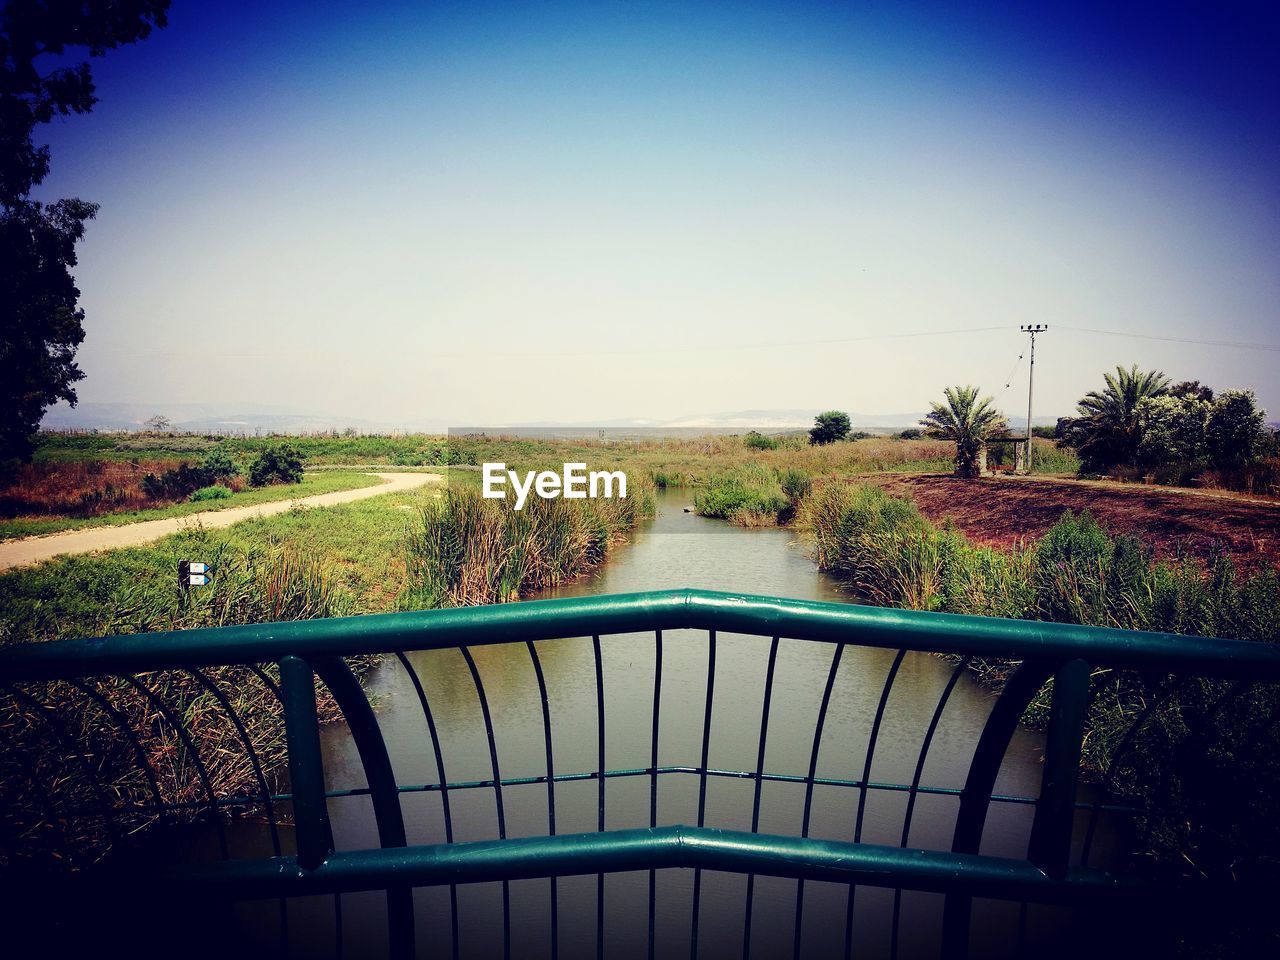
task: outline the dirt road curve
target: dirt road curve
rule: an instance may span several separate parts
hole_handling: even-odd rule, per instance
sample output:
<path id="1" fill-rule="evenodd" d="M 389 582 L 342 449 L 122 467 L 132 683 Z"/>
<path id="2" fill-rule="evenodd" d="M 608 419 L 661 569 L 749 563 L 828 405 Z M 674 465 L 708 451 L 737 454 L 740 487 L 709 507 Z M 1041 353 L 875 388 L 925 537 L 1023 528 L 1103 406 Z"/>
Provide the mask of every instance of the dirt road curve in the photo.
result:
<path id="1" fill-rule="evenodd" d="M 206 528 L 222 528 L 246 519 L 285 512 L 297 504 L 308 508 L 349 503 L 373 496 L 403 491 L 444 479 L 441 475 L 428 473 L 379 473 L 372 474 L 385 481 L 380 485 L 299 498 L 295 500 L 285 499 L 249 506 L 116 526 L 70 531 L 0 543 L 0 570 L 39 562 L 59 555 L 89 552 L 141 545 L 173 533 L 198 520 Z"/>

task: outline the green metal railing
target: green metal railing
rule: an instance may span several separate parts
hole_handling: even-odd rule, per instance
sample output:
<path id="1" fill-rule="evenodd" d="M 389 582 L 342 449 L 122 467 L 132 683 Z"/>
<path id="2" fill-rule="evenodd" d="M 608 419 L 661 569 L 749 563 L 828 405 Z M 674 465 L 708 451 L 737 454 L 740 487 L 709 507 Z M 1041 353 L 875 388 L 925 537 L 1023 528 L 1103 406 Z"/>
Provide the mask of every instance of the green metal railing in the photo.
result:
<path id="1" fill-rule="evenodd" d="M 950 957 L 967 954 L 974 897 L 1129 913 L 1135 922 L 1157 908 L 1210 910 L 1260 895 L 1242 885 L 1158 884 L 1088 866 L 1100 811 L 1133 811 L 1107 797 L 1080 799 L 1080 762 L 1092 670 L 1108 668 L 1170 678 L 1207 677 L 1235 681 L 1229 689 L 1280 682 L 1280 648 L 1254 643 L 684 590 L 68 641 L 0 648 L 0 685 L 10 706 L 47 728 L 66 769 L 82 772 L 74 810 L 46 774 L 47 758 L 27 757 L 9 766 L 46 838 L 55 823 L 69 844 L 78 818 L 119 846 L 150 822 L 201 818 L 216 831 L 221 860 L 151 867 L 111 858 L 73 870 L 55 870 L 12 851 L 0 875 L 9 903 L 57 897 L 63 905 L 101 903 L 124 890 L 191 902 L 277 899 L 286 944 L 290 900 L 332 895 L 340 954 L 343 895 L 385 890 L 389 952 L 396 957 L 415 955 L 414 887 L 449 888 L 451 951 L 459 956 L 458 885 L 501 882 L 503 953 L 512 953 L 511 881 L 551 877 L 550 953 L 558 952 L 558 877 L 595 874 L 597 879 L 596 953 L 607 952 L 603 877 L 619 872 L 648 871 L 648 955 L 655 955 L 655 900 L 659 870 L 693 870 L 689 953 L 698 954 L 702 871 L 745 875 L 743 954 L 749 956 L 756 877 L 796 879 L 794 954 L 799 956 L 807 881 L 847 885 L 843 953 L 857 953 L 853 900 L 862 886 L 894 890 L 890 953 L 898 954 L 902 890 L 945 894 L 940 952 Z M 537 679 L 545 774 L 504 778 L 489 697 L 471 649 L 490 644 L 524 645 Z M 770 640 L 754 770 L 713 766 L 711 752 L 718 635 L 746 634 Z M 765 759 L 781 641 L 829 644 L 833 652 L 814 729 L 807 776 L 769 771 Z M 611 770 L 606 762 L 607 709 L 601 636 L 650 633 L 655 644 L 648 765 Z M 537 641 L 590 637 L 594 667 L 597 756 L 594 770 L 557 771 L 547 681 Z M 409 653 L 447 649 L 462 652 L 485 726 L 491 777 L 450 782 L 436 714 Z M 896 650 L 880 692 L 861 767 L 845 777 L 818 777 L 818 757 L 843 652 L 856 646 Z M 909 783 L 873 781 L 872 767 L 889 697 L 905 659 L 919 651 L 956 658 L 924 734 Z M 951 694 L 974 658 L 997 658 L 1018 663 L 992 705 L 961 788 L 924 784 L 925 764 Z M 378 719 L 348 658 L 380 654 L 408 676 L 418 702 L 438 781 L 398 783 Z M 684 643 L 705 635 L 707 666 L 698 763 L 663 766 L 659 751 L 664 652 L 674 630 Z M 246 750 L 256 789 L 231 796 L 217 788 L 200 732 L 153 688 L 165 672 L 187 674 L 214 699 Z M 283 790 L 247 728 L 263 718 L 239 716 L 214 667 L 239 667 L 266 691 L 282 717 L 287 741 L 287 788 Z M 1003 796 L 995 791 L 1002 763 L 1029 704 L 1050 683 L 1052 692 L 1038 797 Z M 317 680 L 340 711 L 359 755 L 367 786 L 327 790 L 317 704 Z M 78 740 L 77 708 L 110 719 L 137 773 L 129 792 L 102 781 L 102 765 Z M 1025 859 L 979 853 L 991 804 L 1034 806 Z M 156 747 L 121 698 L 122 689 L 144 707 L 150 724 L 192 764 L 193 799 L 167 797 L 156 769 Z M 930 850 L 908 846 L 918 797 L 953 796 L 958 806 L 950 849 Z M 754 785 L 750 832 L 708 828 L 708 783 L 726 778 Z M 368 797 L 377 829 L 377 848 L 336 851 L 329 804 L 346 797 Z M 760 833 L 762 786 L 771 781 L 804 787 L 802 826 L 795 837 Z M 810 838 L 815 787 L 844 787 L 858 798 L 847 841 Z M 606 782 L 627 779 L 649 784 L 649 827 L 606 830 Z M 503 790 L 545 785 L 548 824 L 543 836 L 509 837 Z M 869 794 L 888 791 L 906 796 L 901 842 L 895 846 L 862 841 Z M 596 832 L 557 833 L 557 788 L 576 781 L 596 783 Z M 257 811 L 268 821 L 271 856 L 232 858 L 223 822 L 235 810 Z M 497 834 L 492 840 L 455 841 L 456 804 L 476 791 L 493 792 Z M 402 803 L 413 794 L 439 795 L 443 816 L 443 843 L 409 845 Z M 698 797 L 688 825 L 659 823 L 659 780 L 694 777 Z M 1135 719 L 1118 753 L 1130 748 L 1156 703 Z M 75 694 L 76 708 L 45 702 L 54 686 Z M 1080 814 L 1087 814 L 1082 853 L 1072 862 Z M 11 847 L 36 830 L 30 824 L 7 837 Z M 289 845 L 282 805 L 291 809 L 293 845 Z"/>

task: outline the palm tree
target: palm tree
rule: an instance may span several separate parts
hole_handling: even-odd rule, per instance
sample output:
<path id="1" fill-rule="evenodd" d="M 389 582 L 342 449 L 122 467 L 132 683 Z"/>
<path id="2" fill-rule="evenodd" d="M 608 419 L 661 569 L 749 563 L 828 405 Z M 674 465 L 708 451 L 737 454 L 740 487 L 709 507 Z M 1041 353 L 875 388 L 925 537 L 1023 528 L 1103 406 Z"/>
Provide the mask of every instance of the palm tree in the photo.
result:
<path id="1" fill-rule="evenodd" d="M 921 422 L 930 436 L 953 440 L 956 444 L 956 476 L 971 478 L 979 475 L 979 454 L 989 436 L 1007 431 L 1008 425 L 1004 417 L 991 406 L 992 397 L 978 398 L 978 388 L 973 386 L 956 386 L 944 389 L 946 404 L 933 403 L 931 412 Z"/>
<path id="2" fill-rule="evenodd" d="M 1166 395 L 1169 390 L 1169 379 L 1159 371 L 1139 371 L 1136 364 L 1127 369 L 1117 366 L 1114 374 L 1104 374 L 1106 388 L 1100 391 L 1091 391 L 1077 404 L 1078 416 L 1067 423 L 1061 439 L 1077 449 L 1084 472 L 1102 472 L 1111 466 L 1135 463 L 1142 431 L 1137 409 L 1144 399 Z"/>

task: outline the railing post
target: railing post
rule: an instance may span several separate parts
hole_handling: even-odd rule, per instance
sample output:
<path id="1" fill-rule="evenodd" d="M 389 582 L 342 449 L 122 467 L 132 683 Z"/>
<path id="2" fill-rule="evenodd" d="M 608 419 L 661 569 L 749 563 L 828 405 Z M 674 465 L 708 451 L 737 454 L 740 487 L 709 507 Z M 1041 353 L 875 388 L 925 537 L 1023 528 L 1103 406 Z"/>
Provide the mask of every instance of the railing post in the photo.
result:
<path id="1" fill-rule="evenodd" d="M 334 848 L 332 832 L 328 815 L 315 694 L 315 680 L 310 663 L 292 654 L 280 658 L 281 696 L 284 713 L 298 864 L 305 869 L 314 869 L 325 861 Z"/>
<path id="2" fill-rule="evenodd" d="M 1028 706 L 1053 672 L 1052 664 L 1041 660 L 1025 660 L 1006 683 L 990 714 L 979 738 L 961 796 L 952 849 L 956 853 L 978 854 L 995 783 L 1012 739 Z M 947 894 L 944 910 L 942 957 L 953 958 L 968 956 L 972 898 L 958 893 Z"/>
<path id="3" fill-rule="evenodd" d="M 1028 858 L 1053 879 L 1062 879 L 1066 874 L 1069 862 L 1083 734 L 1089 694 L 1090 666 L 1084 660 L 1076 659 L 1065 663 L 1055 675 L 1041 789 L 1031 833 Z"/>

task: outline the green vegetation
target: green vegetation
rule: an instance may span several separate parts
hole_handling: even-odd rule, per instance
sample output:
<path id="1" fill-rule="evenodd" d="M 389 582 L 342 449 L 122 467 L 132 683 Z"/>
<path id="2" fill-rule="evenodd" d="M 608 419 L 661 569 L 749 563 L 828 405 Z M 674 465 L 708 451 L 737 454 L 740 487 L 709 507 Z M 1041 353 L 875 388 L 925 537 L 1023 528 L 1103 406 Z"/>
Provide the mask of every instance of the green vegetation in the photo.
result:
<path id="1" fill-rule="evenodd" d="M 0 79 L 0 295 L 0 466 L 30 457 L 33 439 L 45 410 L 59 400 L 76 403 L 75 383 L 85 376 L 73 361 L 84 336 L 80 292 L 72 272 L 77 263 L 76 247 L 99 207 L 78 198 L 54 199 L 49 190 L 39 190 L 50 170 L 50 150 L 36 130 L 42 124 L 91 111 L 97 100 L 89 58 L 138 41 L 167 24 L 165 0 L 146 0 L 127 4 L 76 3 L 57 7 L 6 3 L 0 16 L 0 47 L 4 50 Z"/>
<path id="2" fill-rule="evenodd" d="M 320 564 L 291 548 L 258 546 L 246 551 L 197 531 L 172 538 L 154 549 L 117 551 L 104 558 L 72 558 L 5 575 L 0 590 L 0 642 L 29 642 L 90 633 L 113 634 L 338 616 L 352 611 L 350 599 Z M 0 806 L 10 827 L 29 828 L 27 856 L 40 856 L 41 837 L 50 847 L 46 854 L 72 864 L 96 860 L 109 851 L 109 837 L 96 830 L 94 820 L 75 821 L 79 835 L 33 829 L 43 822 L 40 805 L 19 791 L 27 781 L 20 765 L 37 756 L 67 798 L 81 797 L 91 807 L 98 802 L 89 783 L 32 703 L 8 693 L 0 699 Z M 199 735 L 203 762 L 216 797 L 241 796 L 258 788 L 253 763 L 240 734 L 213 694 L 191 672 L 173 670 L 148 673 L 146 686 Z M 148 781 L 138 769 L 134 749 L 111 716 L 69 684 L 26 684 L 27 693 L 60 715 L 77 717 L 77 744 L 95 760 L 95 777 L 123 802 L 142 810 L 155 801 Z M 91 681 L 91 687 L 125 717 L 155 770 L 155 787 L 164 803 L 178 805 L 169 816 L 196 816 L 205 792 L 190 753 L 169 726 L 156 721 L 154 706 L 124 678 L 108 677 Z M 207 668 L 204 674 L 231 704 L 267 775 L 284 766 L 286 754 L 279 700 L 248 666 Z M 212 585 L 179 598 L 174 576 L 178 556 L 204 556 L 216 572 Z M 323 689 L 317 700 L 322 719 L 336 719 L 337 709 Z M 129 831 L 144 828 L 155 816 L 134 812 Z M 348 662 L 361 674 L 373 661 L 354 657 Z M 272 681 L 279 681 L 274 663 L 261 668 Z"/>
<path id="3" fill-rule="evenodd" d="M 185 498 L 198 489 L 230 481 L 240 473 L 236 465 L 223 451 L 214 451 L 207 455 L 196 465 L 184 463 L 159 475 L 148 473 L 142 477 L 141 486 L 146 496 L 154 501 L 175 500 Z"/>
<path id="4" fill-rule="evenodd" d="M 93 527 L 108 526 L 185 516 L 204 511 L 256 505 L 263 503 L 362 488 L 382 483 L 378 478 L 367 474 L 348 471 L 326 471 L 318 473 L 307 473 L 298 485 L 252 488 L 234 492 L 220 486 L 216 489 L 227 490 L 227 495 L 214 494 L 221 499 L 198 500 L 193 496 L 185 501 L 161 507 L 147 508 L 87 517 L 69 517 L 65 516 L 0 518 L 0 540 L 11 539 Z"/>
<path id="5" fill-rule="evenodd" d="M 250 486 L 259 487 L 275 484 L 296 484 L 301 482 L 304 469 L 304 458 L 291 444 L 283 443 L 266 449 L 259 453 L 250 466 L 248 476 Z"/>
<path id="6" fill-rule="evenodd" d="M 1077 417 L 1062 421 L 1059 442 L 1077 449 L 1082 474 L 1106 474 L 1123 479 L 1144 479 L 1158 483 L 1218 487 L 1274 495 L 1280 492 L 1280 440 L 1270 432 L 1252 391 L 1228 390 L 1215 397 L 1214 391 L 1194 380 L 1170 386 L 1167 377 L 1157 371 L 1140 372 L 1136 366 L 1105 375 L 1105 389 L 1092 392 L 1080 401 Z"/>
<path id="7" fill-rule="evenodd" d="M 1269 641 L 1280 635 L 1280 580 L 1273 571 L 1237 578 L 1229 556 L 1219 554 L 1206 568 L 1194 560 L 1159 562 L 1135 537 L 1110 535 L 1087 514 L 1067 514 L 1033 547 L 1004 552 L 973 546 L 961 533 L 931 524 L 910 500 L 894 497 L 871 485 L 830 483 L 821 487 L 804 505 L 799 519 L 811 533 L 819 566 L 848 581 L 866 600 L 884 606 L 1110 626 L 1122 628 Z"/>
<path id="8" fill-rule="evenodd" d="M 811 533 L 818 565 L 848 582 L 861 598 L 878 605 L 1274 642 L 1280 631 L 1280 580 L 1274 570 L 1239 578 L 1225 554 L 1205 566 L 1193 561 L 1159 562 L 1133 537 L 1109 535 L 1087 514 L 1067 514 L 1033 547 L 1005 552 L 973 546 L 959 533 L 930 524 L 910 501 L 893 498 L 873 486 L 831 483 L 818 490 L 804 505 L 802 518 Z M 1280 850 L 1280 825 L 1250 798 L 1280 793 L 1280 759 L 1272 749 L 1258 749 L 1280 718 L 1280 692 L 1265 687 L 1233 691 L 1226 682 L 1192 679 L 1173 688 L 1168 677 L 1096 670 L 1085 745 L 1085 764 L 1097 771 L 1110 770 L 1112 790 L 1139 800 L 1153 812 L 1144 824 L 1161 869 L 1180 870 L 1189 863 L 1207 876 L 1226 877 L 1247 861 L 1273 859 Z M 1154 701 L 1158 704 L 1147 727 L 1124 756 L 1115 754 L 1134 720 Z M 1006 663 L 985 662 L 974 665 L 988 682 L 1001 683 L 1009 671 Z M 1027 719 L 1042 725 L 1047 718 L 1048 690 L 1033 705 Z"/>
<path id="9" fill-rule="evenodd" d="M 219 485 L 213 485 L 196 489 L 188 499 L 192 502 L 203 502 L 227 499 L 232 497 L 233 493 L 230 488 Z"/>
<path id="10" fill-rule="evenodd" d="M 752 527 L 773 525 L 790 521 L 798 504 L 808 492 L 810 484 L 808 476 L 801 470 L 771 468 L 755 463 L 738 467 L 714 478 L 695 492 L 694 502 L 697 512 L 708 517 L 724 519 L 741 526 Z"/>
<path id="11" fill-rule="evenodd" d="M 768 445 L 743 436 L 717 435 L 694 438 L 571 440 L 485 436 L 447 438 L 427 435 L 385 436 L 295 436 L 286 439 L 306 460 L 308 469 L 343 466 L 434 467 L 441 465 L 474 466 L 487 461 L 500 461 L 517 470 L 554 468 L 566 462 L 586 462 L 594 469 L 625 469 L 631 474 L 652 476 L 659 485 L 691 486 L 703 483 L 730 468 L 752 462 L 779 468 L 792 467 L 818 477 L 886 471 L 942 472 L 951 470 L 954 445 L 936 440 L 868 437 L 812 446 L 803 432 L 764 438 Z M 219 450 L 241 464 L 285 438 L 223 437 L 196 435 L 120 434 L 41 434 L 36 465 L 95 460 L 126 463 L 141 456 L 188 460 Z M 1068 449 L 1061 452 L 1064 472 L 1074 472 L 1077 464 Z"/>
<path id="12" fill-rule="evenodd" d="M 832 410 L 817 415 L 814 425 L 809 432 L 810 443 L 814 445 L 825 445 L 846 439 L 849 435 L 851 428 L 851 422 L 849 416 L 841 411 Z"/>
<path id="13" fill-rule="evenodd" d="M 38 642 L 75 637 L 346 615 L 511 599 L 522 592 L 562 583 L 587 571 L 653 509 L 652 487 L 639 477 L 630 482 L 628 499 L 577 501 L 533 499 L 519 513 L 479 496 L 473 474 L 462 474 L 447 492 L 431 486 L 333 508 L 291 511 L 213 531 L 197 526 L 145 548 L 119 550 L 97 556 L 72 556 L 0 575 L 0 642 Z M 207 691 L 188 674 L 161 672 L 148 680 L 155 691 L 196 729 L 216 760 L 209 767 L 216 794 L 225 797 L 254 790 L 253 770 L 238 735 Z M 188 757 L 167 728 L 144 722 L 148 704 L 122 681 L 100 681 L 99 690 L 146 731 L 143 748 L 156 757 L 163 799 L 175 803 L 191 802 L 201 789 Z M 209 676 L 248 722 L 250 737 L 269 774 L 283 764 L 283 731 L 277 703 L 250 670 L 232 668 L 209 671 Z M 52 686 L 36 693 L 69 715 L 84 713 L 89 749 L 101 759 L 99 778 L 123 797 L 141 799 L 146 786 L 109 717 L 77 708 L 73 689 Z M 51 762 L 65 754 L 35 711 L 13 697 L 3 697 L 0 708 L 0 807 L 33 814 L 32 798 L 2 796 L 4 783 L 26 783 L 25 777 L 3 775 L 21 759 L 9 746 L 32 747 Z M 204 559 L 213 571 L 211 584 L 180 598 L 174 576 L 180 559 Z M 91 859 L 104 853 L 101 835 L 87 834 L 78 840 L 80 854 Z M 70 763 L 66 789 L 80 789 L 77 776 Z"/>
<path id="14" fill-rule="evenodd" d="M 651 485 L 632 478 L 627 498 L 574 501 L 531 498 L 519 512 L 497 501 L 483 499 L 475 489 L 449 489 L 442 499 L 426 504 L 407 540 L 407 589 L 403 604 L 412 608 L 483 604 L 513 600 L 526 593 L 565 583 L 605 560 L 610 549 L 643 519 L 653 516 L 655 504 Z"/>
<path id="15" fill-rule="evenodd" d="M 777 439 L 763 435 L 758 432 L 753 430 L 748 433 L 744 439 L 744 443 L 749 449 L 766 450 L 778 449 L 780 443 Z"/>
<path id="16" fill-rule="evenodd" d="M 944 389 L 946 404 L 934 403 L 924 422 L 930 436 L 952 441 L 955 445 L 955 471 L 957 476 L 972 478 L 980 475 L 979 455 L 984 444 L 990 437 L 1007 431 L 1009 423 L 992 407 L 992 397 L 978 399 L 978 388 L 973 386 L 957 386 Z"/>

